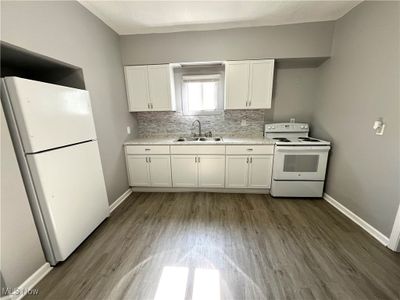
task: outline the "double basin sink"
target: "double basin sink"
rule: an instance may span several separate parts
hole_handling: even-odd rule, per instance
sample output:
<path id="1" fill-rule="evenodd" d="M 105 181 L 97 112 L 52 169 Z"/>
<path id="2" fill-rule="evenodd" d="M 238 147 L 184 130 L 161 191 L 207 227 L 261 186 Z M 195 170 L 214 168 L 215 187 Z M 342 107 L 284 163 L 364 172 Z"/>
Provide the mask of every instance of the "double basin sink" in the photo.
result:
<path id="1" fill-rule="evenodd" d="M 200 142 L 198 143 L 205 142 L 223 142 L 223 141 L 222 137 L 192 137 L 188 138 L 182 137 L 180 137 L 177 139 L 173 141 L 178 143 L 181 142 Z"/>

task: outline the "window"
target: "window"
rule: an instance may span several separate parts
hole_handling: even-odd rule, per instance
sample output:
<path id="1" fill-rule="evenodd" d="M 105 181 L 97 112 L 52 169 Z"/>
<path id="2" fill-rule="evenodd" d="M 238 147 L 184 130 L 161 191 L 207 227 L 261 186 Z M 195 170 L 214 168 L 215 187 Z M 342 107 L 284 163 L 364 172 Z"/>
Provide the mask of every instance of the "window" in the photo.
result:
<path id="1" fill-rule="evenodd" d="M 198 115 L 217 114 L 222 112 L 223 108 L 223 98 L 222 91 L 221 74 L 205 74 L 201 75 L 182 75 L 182 110 L 184 115 Z"/>

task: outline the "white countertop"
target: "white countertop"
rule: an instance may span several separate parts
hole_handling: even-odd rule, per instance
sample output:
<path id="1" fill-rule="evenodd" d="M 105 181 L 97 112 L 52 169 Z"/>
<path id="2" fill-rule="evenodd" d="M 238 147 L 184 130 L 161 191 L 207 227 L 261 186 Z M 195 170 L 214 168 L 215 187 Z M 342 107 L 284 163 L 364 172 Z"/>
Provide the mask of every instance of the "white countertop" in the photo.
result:
<path id="1" fill-rule="evenodd" d="M 254 144 L 269 145 L 273 145 L 274 141 L 272 139 L 260 137 L 223 137 L 223 141 L 218 142 L 216 141 L 211 141 L 201 142 L 195 141 L 173 142 L 178 138 L 154 137 L 150 137 L 148 138 L 135 138 L 124 143 L 124 145 L 146 145 L 144 144 L 151 145 L 149 144 L 158 145 L 211 145 L 245 145 Z"/>

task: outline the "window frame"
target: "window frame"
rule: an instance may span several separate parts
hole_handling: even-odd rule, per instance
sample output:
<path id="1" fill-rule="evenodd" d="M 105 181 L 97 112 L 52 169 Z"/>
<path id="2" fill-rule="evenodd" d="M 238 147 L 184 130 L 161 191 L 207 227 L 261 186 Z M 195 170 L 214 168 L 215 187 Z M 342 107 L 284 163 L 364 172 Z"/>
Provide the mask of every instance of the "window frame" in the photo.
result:
<path id="1" fill-rule="evenodd" d="M 187 116 L 200 115 L 215 115 L 222 114 L 224 109 L 224 80 L 222 72 L 214 71 L 210 71 L 206 73 L 202 72 L 198 74 L 182 74 L 181 81 L 181 94 L 182 114 Z M 213 81 L 217 82 L 217 104 L 216 109 L 212 110 L 205 110 L 189 111 L 189 104 L 187 100 L 187 84 L 184 83 L 190 81 L 194 82 L 199 81 Z"/>

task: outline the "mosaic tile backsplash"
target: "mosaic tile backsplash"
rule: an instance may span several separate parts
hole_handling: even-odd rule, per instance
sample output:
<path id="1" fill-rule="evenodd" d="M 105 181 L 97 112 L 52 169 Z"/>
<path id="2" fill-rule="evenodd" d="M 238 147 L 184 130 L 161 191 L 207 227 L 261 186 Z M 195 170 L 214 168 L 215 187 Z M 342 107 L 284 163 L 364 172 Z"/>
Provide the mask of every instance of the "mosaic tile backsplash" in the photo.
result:
<path id="1" fill-rule="evenodd" d="M 138 125 L 138 133 L 139 137 L 169 137 L 188 136 L 193 132 L 198 132 L 197 125 L 193 129 L 192 124 L 194 120 L 199 119 L 202 126 L 202 133 L 210 131 L 216 136 L 258 137 L 263 137 L 264 118 L 265 110 L 233 110 L 231 111 L 225 111 L 221 114 L 216 115 L 198 116 L 185 116 L 178 112 L 145 112 L 135 113 Z M 246 126 L 241 126 L 241 120 L 246 120 Z"/>

